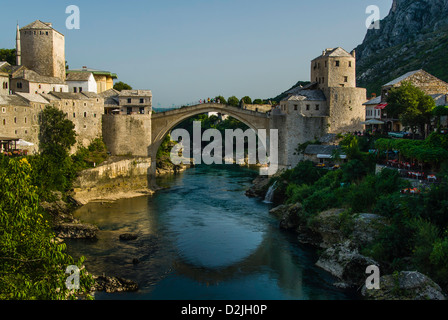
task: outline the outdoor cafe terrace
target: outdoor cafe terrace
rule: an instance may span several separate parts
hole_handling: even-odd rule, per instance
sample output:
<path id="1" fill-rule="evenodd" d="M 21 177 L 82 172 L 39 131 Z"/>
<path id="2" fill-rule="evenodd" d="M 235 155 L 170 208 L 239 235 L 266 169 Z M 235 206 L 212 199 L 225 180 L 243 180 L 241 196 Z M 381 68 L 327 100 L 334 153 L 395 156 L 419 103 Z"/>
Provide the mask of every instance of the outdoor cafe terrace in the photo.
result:
<path id="1" fill-rule="evenodd" d="M 424 167 L 415 163 L 406 162 L 395 159 L 393 160 L 385 160 L 383 164 L 388 168 L 392 168 L 397 170 L 403 178 L 412 179 L 421 181 L 425 181 L 431 183 L 435 183 L 438 181 L 436 173 L 428 170 L 424 170 Z"/>
<path id="2" fill-rule="evenodd" d="M 6 156 L 12 157 L 17 156 L 26 156 L 28 152 L 29 151 L 23 148 L 29 147 L 34 145 L 21 139 L 17 138 L 0 137 L 0 153 Z"/>

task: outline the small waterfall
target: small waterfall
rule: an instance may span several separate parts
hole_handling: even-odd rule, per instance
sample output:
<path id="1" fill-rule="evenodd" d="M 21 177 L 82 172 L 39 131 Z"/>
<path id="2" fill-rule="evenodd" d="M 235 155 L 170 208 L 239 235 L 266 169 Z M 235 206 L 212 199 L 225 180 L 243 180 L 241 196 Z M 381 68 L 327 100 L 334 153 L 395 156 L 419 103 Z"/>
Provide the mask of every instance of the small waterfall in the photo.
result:
<path id="1" fill-rule="evenodd" d="M 272 203 L 274 196 L 275 191 L 277 188 L 277 181 L 275 181 L 274 184 L 271 185 L 266 194 L 264 202 L 267 203 Z"/>

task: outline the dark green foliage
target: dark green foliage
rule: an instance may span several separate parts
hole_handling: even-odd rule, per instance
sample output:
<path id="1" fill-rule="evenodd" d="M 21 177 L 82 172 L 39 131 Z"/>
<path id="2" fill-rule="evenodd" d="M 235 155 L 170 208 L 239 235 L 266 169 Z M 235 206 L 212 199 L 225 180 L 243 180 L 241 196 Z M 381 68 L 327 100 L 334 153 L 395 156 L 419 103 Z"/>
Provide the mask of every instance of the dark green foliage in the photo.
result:
<path id="1" fill-rule="evenodd" d="M 0 61 L 5 61 L 9 63 L 10 65 L 15 66 L 16 64 L 16 49 L 0 49 Z"/>
<path id="2" fill-rule="evenodd" d="M 74 169 L 76 172 L 97 166 L 104 162 L 108 157 L 107 149 L 105 144 L 102 139 L 97 138 L 92 141 L 90 145 L 86 148 L 81 146 L 75 154 L 71 156 L 73 163 Z"/>
<path id="3" fill-rule="evenodd" d="M 248 96 L 246 96 L 242 98 L 241 101 L 242 102 L 244 102 L 246 104 L 252 104 L 252 99 Z"/>
<path id="4" fill-rule="evenodd" d="M 238 107 L 240 103 L 240 101 L 237 97 L 233 96 L 231 97 L 229 97 L 227 101 L 227 104 L 231 106 Z"/>
<path id="5" fill-rule="evenodd" d="M 0 170 L 0 235 L 0 295 L 0 299 L 17 300 L 50 300 L 71 299 L 75 298 L 75 292 L 70 292 L 64 283 L 69 275 L 64 273 L 68 266 L 75 265 L 82 270 L 83 258 L 76 262 L 66 252 L 66 245 L 57 241 L 51 231 L 50 226 L 39 206 L 38 189 L 32 184 L 31 175 L 32 168 L 26 159 L 2 159 Z M 81 273 L 80 284 L 82 289 L 76 293 L 88 292 L 93 283 L 91 276 L 86 275 L 85 268 Z"/>
<path id="6" fill-rule="evenodd" d="M 122 92 L 120 91 L 127 90 L 132 90 L 132 87 L 129 85 L 121 81 L 118 82 L 112 87 L 116 90 Z"/>

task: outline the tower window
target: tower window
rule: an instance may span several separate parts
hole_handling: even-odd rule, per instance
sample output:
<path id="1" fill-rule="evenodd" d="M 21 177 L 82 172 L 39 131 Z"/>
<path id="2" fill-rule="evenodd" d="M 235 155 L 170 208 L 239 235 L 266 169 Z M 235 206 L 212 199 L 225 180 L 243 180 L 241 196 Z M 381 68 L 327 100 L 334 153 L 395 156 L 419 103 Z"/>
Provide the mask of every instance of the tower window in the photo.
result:
<path id="1" fill-rule="evenodd" d="M 87 112 L 84 112 L 84 118 L 88 117 L 87 116 Z"/>
<path id="2" fill-rule="evenodd" d="M 318 103 L 316 106 L 316 111 L 319 111 L 320 107 Z"/>
<path id="3" fill-rule="evenodd" d="M 338 67 L 340 66 L 340 61 L 335 61 L 335 66 Z"/>
<path id="4" fill-rule="evenodd" d="M 298 105 L 294 105 L 294 110 L 297 111 L 298 109 Z"/>
<path id="5" fill-rule="evenodd" d="M 352 67 L 352 63 L 353 62 L 349 61 L 349 67 Z"/>
<path id="6" fill-rule="evenodd" d="M 344 82 L 348 82 L 348 77 L 346 76 L 344 76 Z"/>
<path id="7" fill-rule="evenodd" d="M 306 110 L 309 111 L 310 109 L 310 105 L 306 105 Z"/>

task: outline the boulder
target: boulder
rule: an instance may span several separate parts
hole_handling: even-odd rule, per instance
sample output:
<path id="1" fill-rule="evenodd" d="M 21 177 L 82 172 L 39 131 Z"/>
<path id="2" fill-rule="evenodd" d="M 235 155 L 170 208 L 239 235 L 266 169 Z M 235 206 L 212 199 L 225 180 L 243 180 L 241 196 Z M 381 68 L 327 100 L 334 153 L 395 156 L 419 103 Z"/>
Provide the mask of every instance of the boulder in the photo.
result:
<path id="1" fill-rule="evenodd" d="M 256 198 L 264 198 L 267 190 L 267 186 L 268 186 L 270 180 L 269 177 L 260 175 L 252 182 L 252 186 L 246 191 L 246 195 L 247 197 Z"/>
<path id="2" fill-rule="evenodd" d="M 353 221 L 353 231 L 351 237 L 353 242 L 360 246 L 364 246 L 376 240 L 380 233 L 383 228 L 388 225 L 387 219 L 381 216 L 376 214 L 367 213 L 363 213 L 356 216 Z"/>
<path id="3" fill-rule="evenodd" d="M 53 228 L 57 237 L 64 239 L 95 239 L 99 230 L 96 226 L 88 224 L 72 223 L 60 223 Z"/>
<path id="4" fill-rule="evenodd" d="M 127 241 L 136 240 L 138 237 L 138 235 L 133 233 L 124 233 L 126 234 L 121 234 L 119 237 L 119 239 L 123 241 Z"/>
<path id="5" fill-rule="evenodd" d="M 340 216 L 346 209 L 330 209 L 320 213 L 315 217 L 310 225 L 310 229 L 315 233 L 319 234 L 322 240 L 320 247 L 324 248 L 328 248 L 335 244 L 343 242 L 346 238 L 340 227 Z"/>
<path id="6" fill-rule="evenodd" d="M 320 213 L 315 217 L 310 225 L 310 229 L 315 233 L 319 234 L 322 239 L 320 246 L 323 248 L 328 248 L 335 244 L 337 244 L 349 239 L 351 240 L 353 245 L 360 247 L 372 242 L 378 237 L 382 228 L 387 225 L 387 220 L 383 217 L 379 215 L 368 213 L 354 214 L 347 217 L 341 214 L 347 210 L 345 209 L 331 209 Z"/>
<path id="7" fill-rule="evenodd" d="M 364 298 L 368 300 L 446 300 L 446 297 L 439 286 L 427 276 L 416 271 L 404 271 L 391 275 L 387 275 L 380 277 L 380 289 L 367 289 L 365 285 L 363 287 L 361 291 Z"/>
<path id="8" fill-rule="evenodd" d="M 335 285 L 342 287 L 359 287 L 366 283 L 365 282 L 367 277 L 366 272 L 367 267 L 372 265 L 379 266 L 377 262 L 370 258 L 362 255 L 358 251 L 357 246 L 352 244 L 350 240 L 346 240 L 345 242 L 334 245 L 324 251 L 319 258 L 316 265 L 338 278 L 341 281 Z"/>
<path id="9" fill-rule="evenodd" d="M 138 284 L 130 280 L 117 277 L 97 276 L 92 276 L 95 281 L 94 288 L 93 286 L 92 291 L 103 291 L 108 293 L 127 292 L 134 292 L 138 290 Z"/>
<path id="10" fill-rule="evenodd" d="M 300 226 L 306 222 L 302 216 L 302 205 L 299 203 L 289 205 L 282 205 L 271 210 L 270 209 L 270 213 L 280 219 L 280 228 L 287 230 L 296 230 Z"/>

